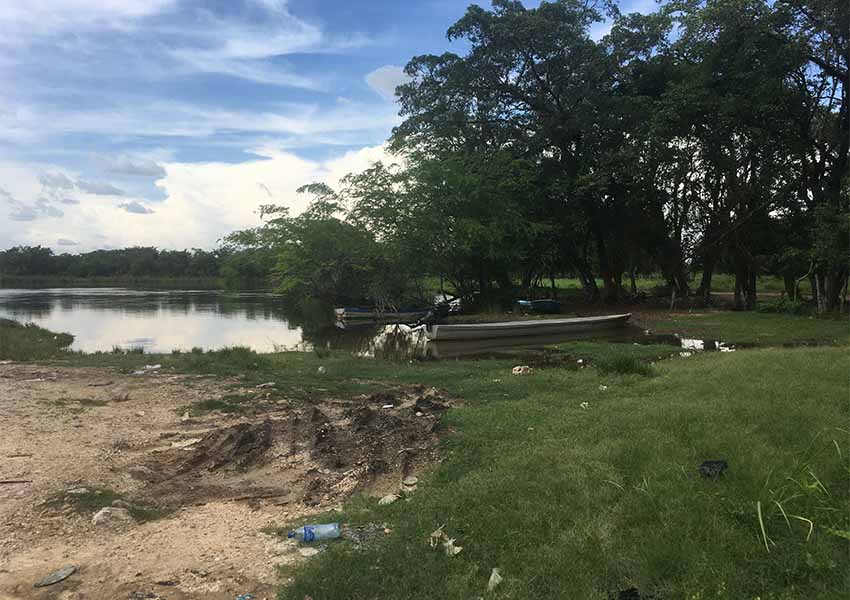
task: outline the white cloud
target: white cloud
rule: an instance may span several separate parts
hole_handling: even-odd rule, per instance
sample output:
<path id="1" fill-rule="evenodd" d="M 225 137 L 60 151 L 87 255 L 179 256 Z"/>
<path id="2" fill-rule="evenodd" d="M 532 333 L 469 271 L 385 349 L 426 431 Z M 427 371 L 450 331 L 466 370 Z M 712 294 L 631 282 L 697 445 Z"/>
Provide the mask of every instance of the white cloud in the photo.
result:
<path id="1" fill-rule="evenodd" d="M 58 30 L 94 24 L 104 24 L 116 25 L 127 19 L 133 19 L 158 13 L 172 5 L 175 0 L 10 0 L 0 4 L 0 30 L 9 33 L 27 32 L 32 33 L 47 33 Z"/>
<path id="2" fill-rule="evenodd" d="M 123 209 L 127 212 L 133 214 L 152 214 L 156 211 L 154 211 L 140 202 L 133 200 L 132 201 L 128 201 L 118 204 L 118 207 Z"/>
<path id="3" fill-rule="evenodd" d="M 124 191 L 116 187 L 111 184 L 103 182 L 91 182 L 83 180 L 76 180 L 76 187 L 81 191 L 89 194 L 109 196 L 120 196 L 124 195 Z"/>
<path id="4" fill-rule="evenodd" d="M 100 161 L 107 172 L 120 175 L 124 175 L 150 177 L 158 177 L 165 174 L 164 168 L 155 160 L 146 156 L 121 154 L 113 157 L 107 156 L 100 157 Z"/>
<path id="5" fill-rule="evenodd" d="M 394 65 L 385 65 L 374 70 L 366 75 L 365 80 L 370 87 L 386 99 L 395 101 L 396 97 L 395 91 L 397 87 L 410 81 L 410 77 L 405 73 L 402 67 Z"/>
<path id="6" fill-rule="evenodd" d="M 0 214 L 0 248 L 15 244 L 38 244 L 56 246 L 55 240 L 73 238 L 78 244 L 73 250 L 84 251 L 109 246 L 151 245 L 164 248 L 212 248 L 220 238 L 235 230 L 259 225 L 258 208 L 271 202 L 289 207 L 292 214 L 298 214 L 306 208 L 311 198 L 294 191 L 302 185 L 320 180 L 338 188 L 340 179 L 351 172 L 363 170 L 376 161 L 394 162 L 381 145 L 346 153 L 327 161 L 309 161 L 290 153 L 267 149 L 267 155 L 236 164 L 215 162 L 203 163 L 164 162 L 165 175 L 156 182 L 166 196 L 165 200 L 153 203 L 141 198 L 128 198 L 117 206 L 110 197 L 73 192 L 79 204 L 66 207 L 63 219 L 52 219 L 38 210 L 36 203 L 41 187 L 37 177 L 46 170 L 42 166 L 0 162 L 0 184 L 14 176 L 15 189 L 7 185 L 8 195 L 23 200 L 32 208 L 32 219 L 14 224 Z M 14 208 L 0 198 L 0 209 L 7 213 Z"/>
<path id="7" fill-rule="evenodd" d="M 79 244 L 76 241 L 65 238 L 59 238 L 56 240 L 56 244 L 60 246 L 75 246 Z"/>
<path id="8" fill-rule="evenodd" d="M 118 99 L 113 106 L 84 110 L 52 107 L 30 108 L 26 111 L 0 111 L 0 138 L 4 130 L 25 131 L 32 138 L 81 133 L 95 135 L 149 137 L 170 136 L 192 138 L 208 137 L 221 133 L 254 133 L 305 136 L 345 132 L 381 130 L 384 137 L 387 130 L 401 121 L 392 105 L 378 107 L 359 104 L 321 106 L 317 104 L 299 103 L 283 103 L 270 110 L 253 112 L 204 107 L 180 102 L 158 101 L 129 96 Z"/>

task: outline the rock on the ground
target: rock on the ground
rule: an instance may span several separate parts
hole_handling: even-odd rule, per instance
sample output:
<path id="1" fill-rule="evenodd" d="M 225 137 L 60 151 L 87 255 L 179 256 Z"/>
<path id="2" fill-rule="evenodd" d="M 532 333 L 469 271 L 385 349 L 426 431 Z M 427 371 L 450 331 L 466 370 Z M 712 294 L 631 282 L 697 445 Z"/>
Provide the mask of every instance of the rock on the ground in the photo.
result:
<path id="1" fill-rule="evenodd" d="M 98 525 L 122 522 L 128 522 L 133 520 L 126 508 L 114 507 L 104 507 L 93 516 L 91 521 L 93 525 Z"/>
<path id="2" fill-rule="evenodd" d="M 388 494 L 379 500 L 378 504 L 382 506 L 391 504 L 400 498 L 398 495 L 392 494 Z"/>

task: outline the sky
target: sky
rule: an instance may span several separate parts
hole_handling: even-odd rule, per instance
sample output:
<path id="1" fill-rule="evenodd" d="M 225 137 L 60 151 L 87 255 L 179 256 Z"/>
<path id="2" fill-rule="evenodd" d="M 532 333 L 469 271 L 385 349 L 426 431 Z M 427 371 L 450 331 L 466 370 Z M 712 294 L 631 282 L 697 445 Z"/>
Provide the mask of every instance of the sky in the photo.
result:
<path id="1" fill-rule="evenodd" d="M 40 245 L 71 253 L 139 245 L 174 249 L 195 248 L 212 249 L 227 232 L 259 224 L 258 206 L 274 202 L 299 213 L 310 200 L 294 191 L 303 184 L 320 181 L 334 185 L 348 173 L 363 170 L 376 160 L 393 161 L 383 146 L 393 127 L 401 122 L 393 89 L 406 80 L 402 68 L 413 55 L 464 50 L 444 37 L 446 29 L 465 13 L 467 0 L 15 0 L 0 3 L 0 249 L 18 245 Z M 653 0 L 623 0 L 620 10 L 645 12 L 654 8 Z M 597 38 L 607 31 L 602 23 L 592 32 Z"/>

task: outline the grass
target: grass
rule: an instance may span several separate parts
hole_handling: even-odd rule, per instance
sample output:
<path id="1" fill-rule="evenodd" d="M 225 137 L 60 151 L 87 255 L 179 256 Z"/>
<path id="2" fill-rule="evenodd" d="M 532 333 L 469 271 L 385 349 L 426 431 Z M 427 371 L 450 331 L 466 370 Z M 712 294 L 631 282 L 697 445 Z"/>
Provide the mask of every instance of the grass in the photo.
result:
<path id="1" fill-rule="evenodd" d="M 782 294 L 785 290 L 783 278 L 773 276 L 763 275 L 757 278 L 756 288 L 758 293 Z M 733 274 L 715 273 L 712 278 L 712 293 L 733 293 L 735 288 L 735 278 Z M 639 291 L 651 292 L 656 288 L 665 286 L 666 282 L 660 274 L 653 274 L 636 277 L 636 285 Z M 566 291 L 583 289 L 578 278 L 557 278 L 555 282 L 557 289 Z M 690 286 L 695 291 L 701 280 L 702 272 L 697 272 L 692 275 Z M 810 285 L 807 279 L 800 283 L 800 291 L 803 296 L 810 297 Z M 627 276 L 623 280 L 624 287 L 630 290 L 630 282 Z M 597 284 L 601 290 L 603 284 L 602 279 L 597 279 Z"/>
<path id="2" fill-rule="evenodd" d="M 61 508 L 68 505 L 75 513 L 85 516 L 92 516 L 103 508 L 113 506 L 114 502 L 119 501 L 123 504 L 132 518 L 140 523 L 156 520 L 168 516 L 174 512 L 173 508 L 156 506 L 140 501 L 128 499 L 126 495 L 107 488 L 100 488 L 84 486 L 78 486 L 84 492 L 71 494 L 66 491 L 61 491 L 54 494 L 44 502 L 44 506 L 50 508 Z"/>
<path id="3" fill-rule="evenodd" d="M 66 353 L 66 349 L 73 341 L 73 336 L 66 333 L 53 333 L 34 324 L 23 324 L 13 320 L 0 318 L 0 360 L 14 360 L 18 361 L 39 360 L 58 357 Z"/>
<path id="4" fill-rule="evenodd" d="M 446 419 L 454 433 L 445 440 L 446 461 L 423 482 L 412 500 L 358 514 L 358 521 L 387 521 L 393 535 L 356 552 L 340 544 L 306 564 L 280 598 L 468 598 L 483 595 L 491 568 L 499 567 L 505 579 L 493 598 L 600 598 L 632 586 L 668 598 L 835 598 L 846 588 L 847 522 L 848 432 L 835 425 L 846 423 L 846 352 L 843 348 L 757 349 L 729 354 L 704 354 L 657 363 L 658 377 L 553 368 L 523 378 L 505 375 L 510 363 L 492 360 L 446 365 L 398 366 L 396 378 L 406 379 L 412 370 L 420 381 L 444 384 L 468 401 L 463 408 L 450 411 Z M 428 534 L 441 525 L 465 550 L 452 559 L 426 545 Z M 696 469 L 701 461 L 723 457 L 731 468 L 717 482 L 702 479 Z M 447 377 L 444 368 L 460 369 Z"/>
<path id="5" fill-rule="evenodd" d="M 712 339 L 741 344 L 775 345 L 790 344 L 847 344 L 850 340 L 850 329 L 846 318 L 821 318 L 780 314 L 749 312 L 736 312 L 703 310 L 678 313 L 661 312 L 640 314 L 654 333 L 675 332 L 688 337 Z"/>

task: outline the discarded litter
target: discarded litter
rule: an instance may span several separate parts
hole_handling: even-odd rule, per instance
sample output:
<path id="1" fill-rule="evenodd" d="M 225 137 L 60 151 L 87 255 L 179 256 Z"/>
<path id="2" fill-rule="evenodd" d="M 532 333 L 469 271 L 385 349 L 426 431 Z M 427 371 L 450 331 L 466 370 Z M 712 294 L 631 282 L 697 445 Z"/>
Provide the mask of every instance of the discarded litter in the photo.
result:
<path id="1" fill-rule="evenodd" d="M 455 545 L 455 538 L 449 538 L 443 530 L 446 525 L 443 525 L 429 535 L 429 545 L 432 549 L 442 545 L 447 556 L 454 556 L 461 552 L 463 548 L 460 546 Z"/>
<path id="2" fill-rule="evenodd" d="M 275 387 L 275 382 L 268 382 L 260 384 L 254 387 L 258 389 L 262 389 L 271 388 Z"/>
<path id="3" fill-rule="evenodd" d="M 580 403 L 580 408 L 584 410 L 587 410 L 589 407 L 589 403 L 586 401 Z"/>
<path id="4" fill-rule="evenodd" d="M 378 505 L 383 506 L 391 504 L 400 498 L 394 494 L 393 494 L 389 494 L 384 496 L 378 501 Z"/>
<path id="5" fill-rule="evenodd" d="M 600 391 L 604 391 L 608 390 L 608 386 L 606 385 L 599 385 L 599 389 Z"/>
<path id="6" fill-rule="evenodd" d="M 326 367 L 323 366 L 319 366 L 317 369 L 317 373 L 320 374 L 325 374 L 326 372 Z"/>
<path id="7" fill-rule="evenodd" d="M 235 600 L 255 600 L 254 596 L 250 594 L 241 594 L 237 596 Z"/>
<path id="8" fill-rule="evenodd" d="M 720 476 L 728 468 L 728 464 L 726 460 L 720 459 L 722 460 L 713 460 L 705 461 L 698 467 L 701 475 L 706 478 L 714 479 Z"/>
<path id="9" fill-rule="evenodd" d="M 310 543 L 310 542 L 340 538 L 341 533 L 339 523 L 331 523 L 329 524 L 307 525 L 295 529 L 289 532 L 287 537 L 290 539 L 296 539 L 300 541 Z"/>
<path id="10" fill-rule="evenodd" d="M 692 356 L 692 352 L 684 351 L 679 353 L 680 356 L 685 358 L 690 357 Z"/>
<path id="11" fill-rule="evenodd" d="M 157 371 L 161 369 L 161 364 L 154 365 L 146 365 L 142 368 L 131 373 L 131 375 L 139 376 L 140 375 L 144 375 L 148 373 Z"/>
<path id="12" fill-rule="evenodd" d="M 513 367 L 512 371 L 512 375 L 530 375 L 532 372 L 532 368 L 527 365 L 517 366 Z"/>
<path id="13" fill-rule="evenodd" d="M 45 587 L 62 581 L 66 579 L 71 575 L 76 572 L 77 568 L 74 566 L 66 566 L 46 576 L 34 584 L 34 587 Z"/>
<path id="14" fill-rule="evenodd" d="M 503 579 L 500 574 L 500 568 L 493 568 L 487 585 L 487 590 L 488 592 L 492 591 L 501 583 Z"/>
<path id="15" fill-rule="evenodd" d="M 394 408 L 394 405 L 392 404 L 384 404 L 386 405 L 382 405 L 382 409 L 390 409 Z"/>
<path id="16" fill-rule="evenodd" d="M 127 509 L 116 507 L 105 507 L 101 509 L 92 517 L 91 522 L 94 525 L 107 524 L 111 522 L 122 521 L 127 522 L 133 520 Z"/>

